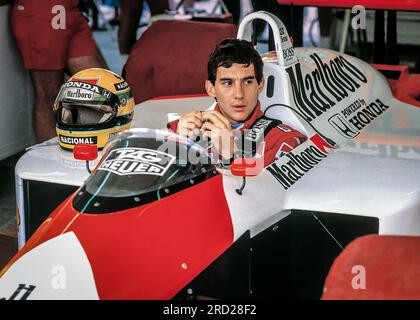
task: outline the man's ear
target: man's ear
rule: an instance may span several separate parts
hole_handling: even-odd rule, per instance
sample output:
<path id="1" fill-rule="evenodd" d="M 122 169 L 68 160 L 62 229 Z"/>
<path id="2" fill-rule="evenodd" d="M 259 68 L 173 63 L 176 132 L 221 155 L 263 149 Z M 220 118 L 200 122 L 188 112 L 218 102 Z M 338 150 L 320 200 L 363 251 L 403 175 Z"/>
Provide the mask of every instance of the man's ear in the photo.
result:
<path id="1" fill-rule="evenodd" d="M 205 85 L 206 90 L 207 94 L 211 97 L 216 98 L 216 95 L 215 88 L 211 81 L 210 80 L 206 80 Z"/>
<path id="2" fill-rule="evenodd" d="M 258 85 L 258 93 L 259 95 L 262 91 L 264 87 L 264 78 L 263 76 L 259 84 Z"/>

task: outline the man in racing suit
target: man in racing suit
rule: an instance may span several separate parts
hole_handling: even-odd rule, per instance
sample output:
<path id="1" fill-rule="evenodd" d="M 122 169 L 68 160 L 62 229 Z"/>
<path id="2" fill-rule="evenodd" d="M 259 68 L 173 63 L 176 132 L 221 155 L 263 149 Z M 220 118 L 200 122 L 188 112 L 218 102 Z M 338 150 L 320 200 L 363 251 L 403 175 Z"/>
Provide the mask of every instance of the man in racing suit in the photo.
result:
<path id="1" fill-rule="evenodd" d="M 245 155 L 238 145 L 239 136 L 246 136 L 246 131 L 259 132 L 264 131 L 263 139 L 265 143 L 264 154 L 264 167 L 269 165 L 277 158 L 295 148 L 306 139 L 304 135 L 277 120 L 265 118 L 257 97 L 264 87 L 263 72 L 263 63 L 259 54 L 248 41 L 236 39 L 225 39 L 219 43 L 211 54 L 208 63 L 208 79 L 205 84 L 206 90 L 209 96 L 214 97 L 217 103 L 206 111 L 195 111 L 182 115 L 179 120 L 168 123 L 168 128 L 182 135 L 196 140 L 202 131 L 202 138 L 212 141 L 214 150 L 222 160 L 232 161 L 235 157 Z M 249 151 L 244 153 L 250 155 Z M 258 150 L 253 150 L 253 154 Z"/>

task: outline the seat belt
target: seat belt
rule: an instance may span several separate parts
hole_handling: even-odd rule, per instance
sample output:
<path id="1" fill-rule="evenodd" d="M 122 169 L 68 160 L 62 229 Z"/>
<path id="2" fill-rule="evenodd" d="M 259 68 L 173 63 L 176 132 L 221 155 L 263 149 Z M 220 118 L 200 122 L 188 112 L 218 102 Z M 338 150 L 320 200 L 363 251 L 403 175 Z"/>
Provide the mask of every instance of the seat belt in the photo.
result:
<path id="1" fill-rule="evenodd" d="M 281 124 L 282 124 L 282 121 L 275 119 L 269 118 L 265 116 L 262 116 L 256 120 L 252 126 L 248 129 L 238 138 L 236 142 L 238 149 L 235 155 L 236 157 L 251 158 L 255 157 L 259 146 L 264 139 L 271 130 Z"/>

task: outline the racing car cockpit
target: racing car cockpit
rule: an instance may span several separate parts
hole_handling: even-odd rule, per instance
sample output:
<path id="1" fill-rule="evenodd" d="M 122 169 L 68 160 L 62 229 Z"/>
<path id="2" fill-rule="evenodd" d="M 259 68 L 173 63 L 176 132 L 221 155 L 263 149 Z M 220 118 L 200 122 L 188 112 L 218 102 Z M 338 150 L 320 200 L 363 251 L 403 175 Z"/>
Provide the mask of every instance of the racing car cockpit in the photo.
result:
<path id="1" fill-rule="evenodd" d="M 73 205 L 75 209 L 82 213 L 106 213 L 124 210 L 135 207 L 157 200 L 212 177 L 217 173 L 207 150 L 193 141 L 171 132 L 147 129 L 134 129 L 123 133 L 108 143 L 103 153 L 102 158 L 95 170 L 82 187 L 74 199 Z"/>

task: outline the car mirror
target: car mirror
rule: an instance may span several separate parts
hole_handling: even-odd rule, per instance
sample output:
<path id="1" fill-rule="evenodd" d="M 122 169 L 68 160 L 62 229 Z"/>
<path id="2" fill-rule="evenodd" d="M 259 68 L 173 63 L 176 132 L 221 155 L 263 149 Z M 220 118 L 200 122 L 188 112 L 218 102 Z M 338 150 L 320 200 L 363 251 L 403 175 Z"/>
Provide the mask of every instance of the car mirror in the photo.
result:
<path id="1" fill-rule="evenodd" d="M 91 161 L 95 160 L 98 156 L 98 149 L 96 145 L 88 144 L 76 144 L 73 150 L 73 155 L 75 159 L 80 160 Z"/>
<path id="2" fill-rule="evenodd" d="M 78 160 L 82 160 L 86 161 L 86 168 L 89 174 L 92 172 L 89 166 L 89 161 L 92 161 L 98 158 L 98 150 L 97 145 L 87 144 L 77 144 L 73 149 L 73 154 L 74 158 Z"/>
<path id="3" fill-rule="evenodd" d="M 232 163 L 230 167 L 230 172 L 231 170 L 232 175 L 237 176 L 247 177 L 256 176 L 261 173 L 264 167 L 263 164 L 263 159 L 261 158 L 236 158 Z"/>

